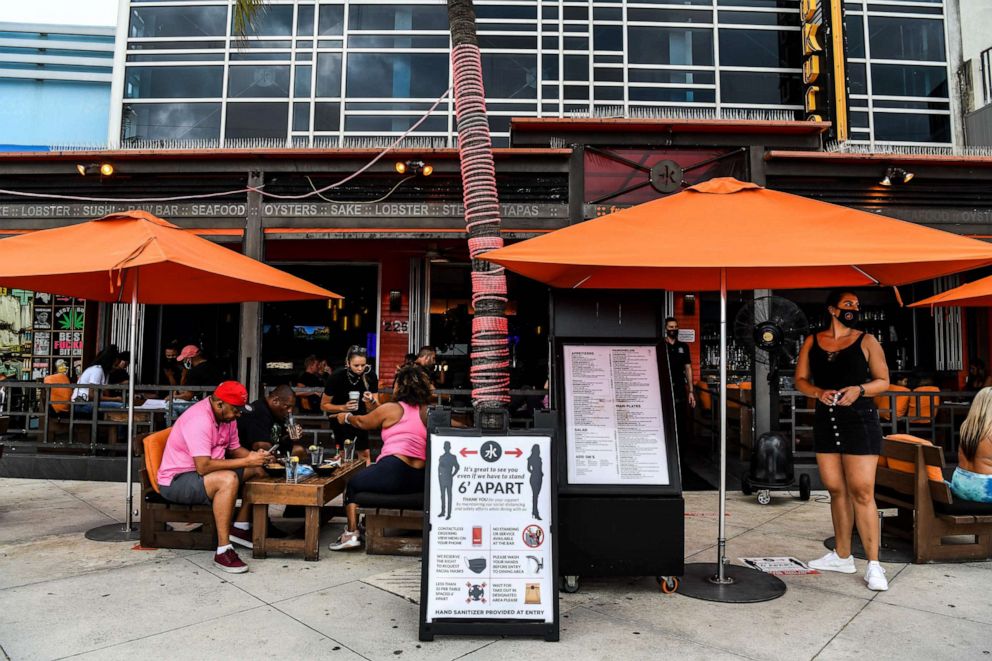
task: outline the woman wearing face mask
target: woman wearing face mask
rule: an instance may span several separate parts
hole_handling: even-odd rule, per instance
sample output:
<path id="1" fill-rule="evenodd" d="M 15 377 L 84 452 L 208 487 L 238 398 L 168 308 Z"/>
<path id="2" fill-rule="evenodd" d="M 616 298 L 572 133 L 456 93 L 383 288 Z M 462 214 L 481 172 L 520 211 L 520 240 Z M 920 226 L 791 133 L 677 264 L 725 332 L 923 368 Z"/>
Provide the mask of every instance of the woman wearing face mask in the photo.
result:
<path id="1" fill-rule="evenodd" d="M 331 415 L 331 424 L 337 445 L 342 446 L 347 439 L 355 442 L 356 454 L 367 460 L 369 456 L 368 431 L 337 423 L 336 415 L 340 413 L 351 413 L 357 416 L 365 415 L 379 406 L 378 397 L 378 379 L 368 363 L 366 349 L 356 345 L 349 348 L 346 357 L 345 366 L 334 371 L 328 378 L 320 406 L 322 411 Z"/>
<path id="2" fill-rule="evenodd" d="M 878 563 L 879 530 L 874 493 L 875 472 L 881 447 L 882 433 L 873 397 L 889 388 L 889 374 L 882 348 L 874 337 L 857 329 L 860 309 L 858 297 L 850 291 L 839 290 L 831 293 L 826 301 L 831 325 L 806 339 L 798 358 L 794 383 L 800 392 L 817 400 L 814 422 L 814 446 L 821 478 L 831 497 L 831 511 L 836 543 L 835 550 L 809 563 L 810 567 L 823 571 L 855 573 L 856 569 L 851 550 L 852 526 L 856 525 L 869 562 L 864 579 L 871 590 L 888 590 L 884 569 Z"/>

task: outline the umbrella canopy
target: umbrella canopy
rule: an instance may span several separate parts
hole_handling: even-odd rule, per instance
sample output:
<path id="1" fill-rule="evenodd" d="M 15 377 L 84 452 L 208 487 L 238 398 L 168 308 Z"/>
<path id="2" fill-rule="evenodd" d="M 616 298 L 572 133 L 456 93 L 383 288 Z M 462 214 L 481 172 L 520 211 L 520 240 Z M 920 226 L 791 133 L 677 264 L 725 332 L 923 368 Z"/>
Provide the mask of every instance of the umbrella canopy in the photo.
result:
<path id="1" fill-rule="evenodd" d="M 908 307 L 948 307 L 952 306 L 971 307 L 992 307 L 992 275 L 948 290 L 912 304 Z"/>
<path id="2" fill-rule="evenodd" d="M 182 304 L 342 298 L 335 293 L 199 237 L 147 212 L 135 210 L 108 215 L 102 218 L 74 225 L 34 232 L 0 241 L 0 283 L 6 286 L 73 296 L 90 300 L 131 302 L 137 282 L 137 302 L 149 304 Z"/>
<path id="3" fill-rule="evenodd" d="M 725 270 L 728 289 L 784 289 L 899 284 L 928 279 L 992 263 L 992 244 L 907 222 L 763 188 L 731 178 L 718 178 L 693 186 L 685 191 L 486 253 L 482 258 L 504 266 L 513 271 L 559 288 L 631 288 L 712 291 L 721 289 L 721 272 Z"/>

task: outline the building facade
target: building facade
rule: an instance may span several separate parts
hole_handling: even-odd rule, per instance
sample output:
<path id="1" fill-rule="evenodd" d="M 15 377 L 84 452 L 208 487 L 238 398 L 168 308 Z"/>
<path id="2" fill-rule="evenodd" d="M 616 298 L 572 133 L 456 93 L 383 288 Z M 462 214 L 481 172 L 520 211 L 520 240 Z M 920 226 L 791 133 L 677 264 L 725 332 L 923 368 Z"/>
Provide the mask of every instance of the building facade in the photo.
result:
<path id="1" fill-rule="evenodd" d="M 849 139 L 857 142 L 914 145 L 949 145 L 957 138 L 951 108 L 948 38 L 949 10 L 944 0 L 565 0 L 477 0 L 478 28 L 494 144 L 508 146 L 510 117 L 664 117 L 676 112 L 695 117 L 801 119 L 810 114 L 806 99 L 813 82 L 803 68 L 813 51 L 823 51 L 831 64 L 820 80 L 838 80 L 845 99 L 830 98 L 826 114 L 850 126 Z M 446 5 L 440 0 L 392 3 L 375 0 L 273 0 L 244 39 L 232 33 L 231 3 L 226 0 L 163 1 L 122 0 L 110 136 L 115 145 L 198 140 L 203 145 L 271 144 L 322 147 L 342 146 L 398 136 L 408 130 L 451 86 Z M 413 132 L 428 144 L 451 147 L 456 135 L 453 104 L 448 98 Z"/>
<path id="2" fill-rule="evenodd" d="M 0 97 L 5 101 L 0 106 L 0 150 L 15 151 L 71 145 L 103 145 L 106 141 L 106 124 L 110 115 L 110 89 L 113 75 L 115 28 L 105 27 L 0 23 Z"/>

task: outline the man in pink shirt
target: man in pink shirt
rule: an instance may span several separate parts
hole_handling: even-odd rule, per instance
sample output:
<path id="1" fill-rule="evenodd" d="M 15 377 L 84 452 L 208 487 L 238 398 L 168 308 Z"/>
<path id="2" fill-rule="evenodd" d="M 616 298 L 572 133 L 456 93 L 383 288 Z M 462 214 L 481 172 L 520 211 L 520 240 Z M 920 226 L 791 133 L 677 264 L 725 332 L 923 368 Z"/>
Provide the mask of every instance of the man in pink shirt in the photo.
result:
<path id="1" fill-rule="evenodd" d="M 240 446 L 236 422 L 249 397 L 243 385 L 234 381 L 226 381 L 217 386 L 212 395 L 188 408 L 176 421 L 169 435 L 157 476 L 161 495 L 171 502 L 190 505 L 199 504 L 212 505 L 218 536 L 218 547 L 213 563 L 225 572 L 242 573 L 248 570 L 231 545 L 232 541 L 252 548 L 249 524 L 250 507 L 242 507 L 232 526 L 233 513 L 241 484 L 250 477 L 263 474 L 262 466 L 269 461 L 271 455 L 264 451 L 251 452 Z"/>

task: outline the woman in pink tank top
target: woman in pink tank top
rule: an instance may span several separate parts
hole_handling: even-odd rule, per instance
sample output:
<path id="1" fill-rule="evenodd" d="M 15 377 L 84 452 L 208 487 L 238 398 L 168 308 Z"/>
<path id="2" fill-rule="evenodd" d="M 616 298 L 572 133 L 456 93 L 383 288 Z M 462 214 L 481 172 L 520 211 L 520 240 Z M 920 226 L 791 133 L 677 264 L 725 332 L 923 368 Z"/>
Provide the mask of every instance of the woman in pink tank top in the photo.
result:
<path id="1" fill-rule="evenodd" d="M 393 387 L 393 401 L 382 405 L 365 415 L 357 415 L 347 412 L 337 414 L 337 421 L 343 425 L 351 425 L 362 430 L 381 429 L 383 447 L 377 462 L 356 475 L 348 483 L 345 495 L 347 527 L 338 540 L 330 545 L 330 550 L 344 550 L 358 548 L 361 544 L 357 527 L 357 504 L 353 498 L 359 493 L 392 494 L 420 493 L 424 490 L 427 431 L 427 408 L 431 400 L 433 389 L 429 374 L 421 367 L 415 364 L 402 367 L 396 374 Z"/>

